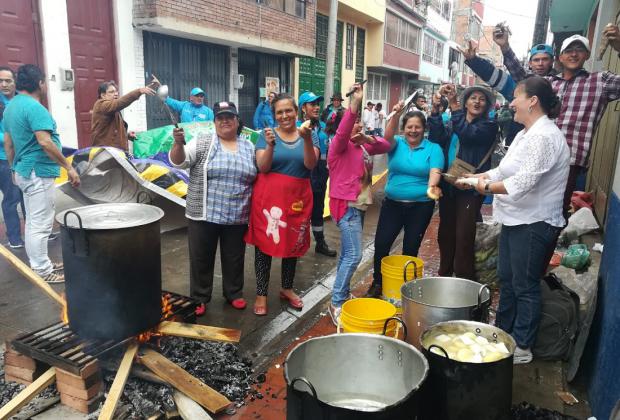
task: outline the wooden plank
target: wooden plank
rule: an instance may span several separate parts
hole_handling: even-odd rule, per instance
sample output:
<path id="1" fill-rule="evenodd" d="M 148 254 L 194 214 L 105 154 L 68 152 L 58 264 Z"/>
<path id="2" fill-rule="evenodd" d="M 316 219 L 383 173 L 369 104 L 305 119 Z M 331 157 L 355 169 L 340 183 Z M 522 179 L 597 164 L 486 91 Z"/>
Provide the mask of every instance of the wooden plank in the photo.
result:
<path id="1" fill-rule="evenodd" d="M 0 409 L 0 420 L 7 419 L 20 410 L 25 405 L 44 389 L 55 381 L 55 368 L 53 367 L 48 370 L 31 384 L 29 385 L 18 394 L 8 403 Z"/>
<path id="2" fill-rule="evenodd" d="M 190 398 L 178 390 L 174 390 L 173 394 L 173 398 L 178 410 L 179 414 L 183 420 L 214 420 L 200 405 Z"/>
<path id="3" fill-rule="evenodd" d="M 106 400 L 102 408 L 99 416 L 99 420 L 111 420 L 121 395 L 130 372 L 133 361 L 138 349 L 138 345 L 136 342 L 132 342 L 127 349 L 123 357 L 116 375 L 109 392 Z"/>
<path id="4" fill-rule="evenodd" d="M 15 268 L 29 280 L 37 286 L 41 288 L 45 293 L 62 306 L 65 306 L 65 300 L 47 283 L 27 265 L 18 258 L 4 246 L 0 244 L 0 254 L 4 256 L 8 262 L 12 264 Z"/>
<path id="5" fill-rule="evenodd" d="M 155 351 L 150 349 L 143 349 L 138 357 L 138 361 L 144 365 L 172 386 L 182 392 L 212 413 L 219 413 L 228 407 L 231 403 L 227 398 L 204 383 L 174 363 Z"/>
<path id="6" fill-rule="evenodd" d="M 241 335 L 241 331 L 236 329 L 221 328 L 196 324 L 192 324 L 168 321 L 162 321 L 158 327 L 158 332 L 164 335 L 183 337 L 187 338 L 207 340 L 225 342 L 238 343 Z"/>

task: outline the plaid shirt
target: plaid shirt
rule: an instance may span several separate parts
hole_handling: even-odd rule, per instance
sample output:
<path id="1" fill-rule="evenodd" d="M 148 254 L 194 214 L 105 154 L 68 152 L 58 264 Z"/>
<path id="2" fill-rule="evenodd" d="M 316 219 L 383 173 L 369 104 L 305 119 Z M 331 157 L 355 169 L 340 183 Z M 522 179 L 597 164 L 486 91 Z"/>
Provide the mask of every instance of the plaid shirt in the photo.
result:
<path id="1" fill-rule="evenodd" d="M 620 76 L 610 72 L 600 72 L 590 73 L 582 68 L 572 79 L 568 80 L 563 79 L 561 74 L 545 76 L 551 83 L 554 91 L 559 96 L 561 103 L 560 113 L 555 121 L 557 126 L 564 134 L 571 151 L 571 165 L 587 167 L 590 149 L 593 137 L 599 122 L 609 102 L 620 98 Z M 526 73 L 512 50 L 510 49 L 504 53 L 504 64 L 516 82 L 526 77 Z"/>

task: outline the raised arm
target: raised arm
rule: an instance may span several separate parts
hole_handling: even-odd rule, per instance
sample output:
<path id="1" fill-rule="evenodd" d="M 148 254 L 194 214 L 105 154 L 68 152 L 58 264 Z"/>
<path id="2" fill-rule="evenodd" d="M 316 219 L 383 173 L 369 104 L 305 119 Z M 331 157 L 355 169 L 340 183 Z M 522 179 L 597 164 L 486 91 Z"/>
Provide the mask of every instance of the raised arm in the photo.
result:
<path id="1" fill-rule="evenodd" d="M 142 94 L 153 95 L 156 93 L 150 88 L 148 87 L 141 87 L 143 88 L 136 89 L 122 96 L 117 99 L 109 100 L 105 100 L 99 103 L 99 110 L 105 113 L 113 113 L 121 110 L 125 108 L 131 104 L 135 101 L 139 99 Z"/>
<path id="2" fill-rule="evenodd" d="M 336 133 L 330 144 L 330 153 L 335 153 L 339 154 L 344 152 L 351 137 L 351 133 L 354 125 L 357 119 L 363 93 L 362 87 L 358 84 L 351 86 L 356 88 L 355 92 L 351 95 L 350 100 L 349 107 L 345 112 L 339 125 Z"/>
<path id="3" fill-rule="evenodd" d="M 394 137 L 398 131 L 398 124 L 401 115 L 404 109 L 405 105 L 403 99 L 394 106 L 392 111 L 395 112 L 391 119 L 387 122 L 385 132 L 385 139 L 390 143 L 390 149 L 394 148 L 395 141 Z"/>

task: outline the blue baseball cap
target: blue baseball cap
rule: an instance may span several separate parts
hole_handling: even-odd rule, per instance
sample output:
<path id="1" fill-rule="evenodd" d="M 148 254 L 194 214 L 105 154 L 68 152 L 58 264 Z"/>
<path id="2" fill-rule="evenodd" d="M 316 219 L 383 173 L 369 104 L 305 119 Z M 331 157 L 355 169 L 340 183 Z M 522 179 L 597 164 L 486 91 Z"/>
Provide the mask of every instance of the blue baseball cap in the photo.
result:
<path id="1" fill-rule="evenodd" d="M 315 93 L 306 91 L 299 96 L 298 104 L 300 107 L 307 103 L 311 103 L 317 101 L 317 100 L 322 102 L 324 98 L 322 97 L 324 96 L 317 96 Z"/>
<path id="2" fill-rule="evenodd" d="M 190 95 L 192 96 L 196 96 L 200 94 L 202 94 L 205 96 L 206 96 L 205 92 L 200 88 L 199 87 L 195 87 L 190 91 Z"/>
<path id="3" fill-rule="evenodd" d="M 541 53 L 545 53 L 548 54 L 553 60 L 554 54 L 553 49 L 550 45 L 544 44 L 537 44 L 530 50 L 530 54 L 529 59 L 530 61 L 534 55 Z"/>

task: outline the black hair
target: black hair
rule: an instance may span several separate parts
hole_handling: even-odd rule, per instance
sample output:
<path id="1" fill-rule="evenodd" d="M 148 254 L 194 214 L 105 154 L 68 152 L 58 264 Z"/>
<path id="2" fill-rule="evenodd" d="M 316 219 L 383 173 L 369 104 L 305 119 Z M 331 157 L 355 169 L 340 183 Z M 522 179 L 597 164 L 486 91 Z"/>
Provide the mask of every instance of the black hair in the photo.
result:
<path id="1" fill-rule="evenodd" d="M 380 110 L 382 109 L 382 103 L 380 102 L 378 102 L 375 108 L 375 109 L 379 111 Z"/>
<path id="2" fill-rule="evenodd" d="M 425 95 L 421 94 L 419 94 L 416 98 L 416 102 L 419 99 L 424 99 L 426 101 L 427 99 Z"/>
<path id="3" fill-rule="evenodd" d="M 45 76 L 42 70 L 38 66 L 31 64 L 26 64 L 19 67 L 17 71 L 16 80 L 16 88 L 19 92 L 23 90 L 29 93 L 34 93 L 40 89 L 40 82 L 45 82 Z"/>
<path id="4" fill-rule="evenodd" d="M 528 98 L 536 96 L 544 113 L 550 118 L 555 118 L 558 116 L 560 108 L 560 100 L 553 90 L 551 83 L 544 78 L 536 75 L 532 75 L 520 81 L 517 86 L 522 86 Z"/>
<path id="5" fill-rule="evenodd" d="M 101 100 L 101 95 L 106 93 L 108 88 L 113 85 L 118 91 L 118 86 L 115 81 L 111 80 L 109 81 L 103 82 L 99 84 L 98 89 L 98 93 L 97 98 Z"/>
<path id="6" fill-rule="evenodd" d="M 276 94 L 275 98 L 272 100 L 271 105 L 272 112 L 275 116 L 276 112 L 275 110 L 275 106 L 279 101 L 286 100 L 290 100 L 293 104 L 296 114 L 298 113 L 299 109 L 296 102 L 294 97 L 289 94 L 285 93 L 278 93 L 280 94 Z"/>
<path id="7" fill-rule="evenodd" d="M 7 71 L 11 73 L 14 80 L 16 77 L 15 72 L 10 67 L 4 66 L 0 66 L 0 71 Z"/>
<path id="8" fill-rule="evenodd" d="M 405 114 L 402 119 L 401 126 L 401 130 L 405 130 L 404 129 L 409 119 L 414 118 L 419 118 L 421 122 L 424 129 L 426 129 L 426 118 L 424 114 L 420 111 L 415 110 L 417 111 L 410 111 Z"/>

